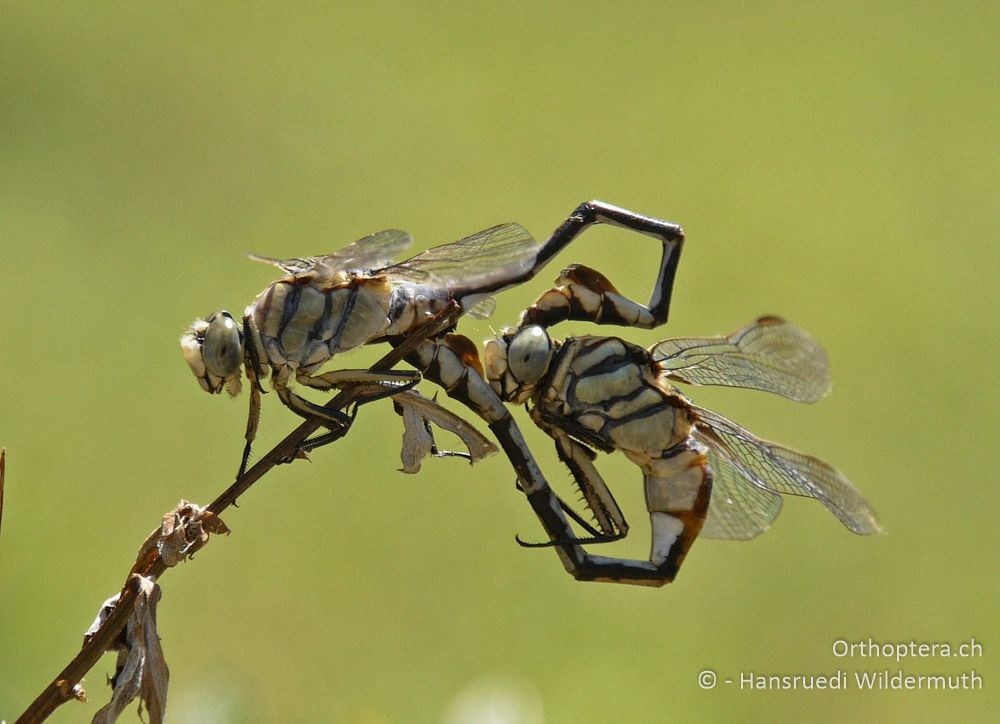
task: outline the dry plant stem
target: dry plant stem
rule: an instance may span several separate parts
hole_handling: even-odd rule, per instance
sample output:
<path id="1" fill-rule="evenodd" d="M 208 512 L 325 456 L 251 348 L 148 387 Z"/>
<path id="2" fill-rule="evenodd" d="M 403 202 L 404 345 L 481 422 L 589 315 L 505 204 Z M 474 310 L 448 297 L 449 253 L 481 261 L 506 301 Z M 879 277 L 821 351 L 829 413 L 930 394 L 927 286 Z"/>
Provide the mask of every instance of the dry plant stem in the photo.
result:
<path id="1" fill-rule="evenodd" d="M 168 568 L 155 550 L 133 566 L 113 610 L 99 629 L 83 646 L 81 650 L 32 703 L 14 724 L 32 724 L 43 721 L 57 708 L 68 700 L 78 698 L 74 688 L 110 647 L 123 630 L 139 593 L 138 576 L 158 579 Z M 275 466 L 286 460 L 294 458 L 302 443 L 326 423 L 321 418 L 313 417 L 307 419 L 267 453 L 209 505 L 206 510 L 217 515 L 233 504 L 252 485 Z M 454 324 L 461 311 L 455 303 L 429 319 L 371 367 L 371 371 L 386 371 L 395 366 L 427 339 L 443 331 Z M 339 393 L 325 405 L 332 409 L 342 409 L 351 404 L 358 395 L 349 388 Z"/>

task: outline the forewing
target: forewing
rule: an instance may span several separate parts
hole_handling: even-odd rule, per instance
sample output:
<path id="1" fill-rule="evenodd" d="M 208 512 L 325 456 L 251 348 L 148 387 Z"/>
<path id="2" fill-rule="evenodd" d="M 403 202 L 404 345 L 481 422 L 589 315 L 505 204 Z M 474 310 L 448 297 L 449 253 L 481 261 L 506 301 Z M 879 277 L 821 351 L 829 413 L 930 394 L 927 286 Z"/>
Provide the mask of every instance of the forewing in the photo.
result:
<path id="1" fill-rule="evenodd" d="M 739 387 L 770 392 L 796 401 L 815 402 L 830 388 L 830 376 L 825 352 L 806 332 L 780 318 L 764 317 L 725 337 L 700 337 L 669 339 L 658 343 L 650 349 L 652 358 L 670 379 L 691 384 Z"/>
<path id="2" fill-rule="evenodd" d="M 432 248 L 400 263 L 382 269 L 381 273 L 396 279 L 421 283 L 435 283 L 460 292 L 456 296 L 475 293 L 487 294 L 503 290 L 531 277 L 540 246 L 523 227 L 514 222 L 489 228 L 458 241 Z"/>
<path id="3" fill-rule="evenodd" d="M 290 274 L 296 274 L 310 270 L 315 264 L 316 260 L 314 257 L 298 258 L 280 259 L 250 253 L 246 256 L 254 261 L 272 265 Z"/>
<path id="4" fill-rule="evenodd" d="M 779 495 L 747 482 L 738 466 L 726 456 L 726 451 L 716 446 L 713 440 L 694 432 L 694 437 L 709 446 L 709 460 L 713 476 L 711 501 L 706 521 L 701 532 L 702 536 L 710 538 L 748 540 L 768 530 L 781 511 L 783 501 Z"/>
<path id="5" fill-rule="evenodd" d="M 349 272 L 375 270 L 393 263 L 398 254 L 411 245 L 413 239 L 409 233 L 394 228 L 377 232 L 358 240 L 338 251 L 320 258 L 318 261 L 331 268 Z"/>
<path id="6" fill-rule="evenodd" d="M 278 259 L 257 255 L 249 255 L 251 259 L 273 265 L 291 274 L 313 273 L 317 279 L 329 278 L 339 273 L 361 272 L 381 268 L 391 264 L 397 255 L 411 244 L 412 238 L 407 232 L 392 229 L 375 233 L 358 240 L 339 250 L 325 256 L 287 259 Z"/>
<path id="7" fill-rule="evenodd" d="M 818 459 L 758 438 L 737 424 L 706 409 L 691 405 L 698 419 L 696 423 L 696 437 L 707 444 L 746 481 L 764 490 L 782 494 L 810 497 L 820 501 L 851 531 L 864 535 L 883 532 L 875 512 L 857 489 L 842 474 L 826 463 Z"/>

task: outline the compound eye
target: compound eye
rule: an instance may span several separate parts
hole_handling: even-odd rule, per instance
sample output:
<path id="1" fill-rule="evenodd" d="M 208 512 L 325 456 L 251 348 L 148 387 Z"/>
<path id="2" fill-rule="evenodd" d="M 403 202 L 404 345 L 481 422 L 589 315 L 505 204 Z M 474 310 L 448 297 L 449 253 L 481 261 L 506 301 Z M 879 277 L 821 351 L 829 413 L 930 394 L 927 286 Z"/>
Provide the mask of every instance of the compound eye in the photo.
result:
<path id="1" fill-rule="evenodd" d="M 219 377 L 224 378 L 231 376 L 239 370 L 243 355 L 240 329 L 233 318 L 226 312 L 218 312 L 208 319 L 208 326 L 205 331 L 202 346 L 202 355 L 205 366 L 209 372 Z"/>
<path id="2" fill-rule="evenodd" d="M 510 373 L 521 383 L 533 383 L 540 379 L 546 372 L 553 353 L 551 341 L 543 328 L 533 324 L 517 332 L 510 344 L 507 353 L 507 360 Z"/>

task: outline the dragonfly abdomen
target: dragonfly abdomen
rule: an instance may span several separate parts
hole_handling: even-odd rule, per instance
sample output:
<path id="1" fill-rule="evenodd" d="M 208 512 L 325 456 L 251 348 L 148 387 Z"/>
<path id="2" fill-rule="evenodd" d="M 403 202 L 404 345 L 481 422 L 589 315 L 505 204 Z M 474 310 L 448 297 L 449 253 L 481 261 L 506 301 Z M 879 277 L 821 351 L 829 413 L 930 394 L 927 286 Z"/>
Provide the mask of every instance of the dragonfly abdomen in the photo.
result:
<path id="1" fill-rule="evenodd" d="M 403 335 L 430 317 L 444 310 L 453 297 L 446 287 L 405 282 L 394 284 L 388 298 L 387 310 L 388 324 L 379 337 L 390 337 Z"/>

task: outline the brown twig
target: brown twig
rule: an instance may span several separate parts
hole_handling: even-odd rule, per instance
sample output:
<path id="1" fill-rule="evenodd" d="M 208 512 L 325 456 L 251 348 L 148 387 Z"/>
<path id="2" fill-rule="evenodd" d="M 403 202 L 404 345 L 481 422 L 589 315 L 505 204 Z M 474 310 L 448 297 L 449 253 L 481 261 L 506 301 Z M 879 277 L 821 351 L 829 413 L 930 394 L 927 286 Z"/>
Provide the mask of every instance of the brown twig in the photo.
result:
<path id="1" fill-rule="evenodd" d="M 133 609 L 139 593 L 138 576 L 157 579 L 167 570 L 167 566 L 154 546 L 145 556 L 141 556 L 131 570 L 114 607 L 102 624 L 85 642 L 80 651 L 18 718 L 15 724 L 33 724 L 44 721 L 53 711 L 68 700 L 80 698 L 83 692 L 77 685 L 120 635 Z M 298 426 L 214 500 L 205 510 L 217 515 L 230 506 L 259 479 L 276 465 L 296 457 L 302 443 L 326 423 L 321 417 L 310 417 Z M 395 366 L 427 339 L 450 327 L 461 313 L 458 305 L 453 303 L 448 308 L 426 321 L 406 337 L 401 343 L 371 366 L 370 371 L 386 371 Z M 358 397 L 356 390 L 348 389 L 339 393 L 326 404 L 327 408 L 340 410 L 352 404 Z"/>

